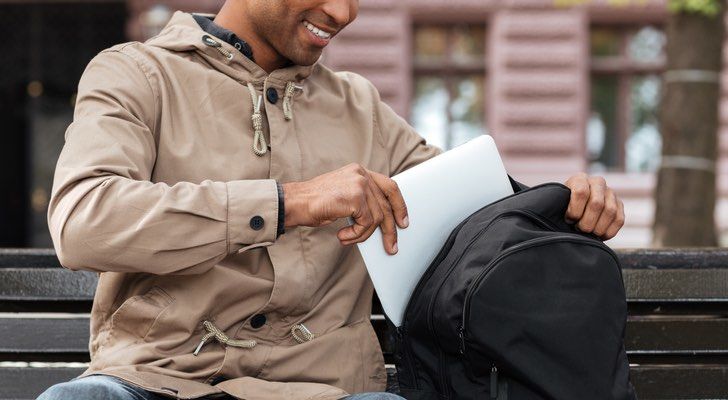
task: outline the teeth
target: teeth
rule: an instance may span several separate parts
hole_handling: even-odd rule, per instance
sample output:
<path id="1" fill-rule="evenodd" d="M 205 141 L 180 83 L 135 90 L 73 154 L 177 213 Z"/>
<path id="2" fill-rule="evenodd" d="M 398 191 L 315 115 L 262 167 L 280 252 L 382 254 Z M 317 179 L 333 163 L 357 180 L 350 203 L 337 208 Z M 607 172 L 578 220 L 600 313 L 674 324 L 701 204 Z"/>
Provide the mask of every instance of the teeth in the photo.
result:
<path id="1" fill-rule="evenodd" d="M 323 39 L 329 39 L 331 36 L 331 34 L 323 31 L 307 21 L 303 21 L 303 23 L 306 28 L 317 36 Z"/>

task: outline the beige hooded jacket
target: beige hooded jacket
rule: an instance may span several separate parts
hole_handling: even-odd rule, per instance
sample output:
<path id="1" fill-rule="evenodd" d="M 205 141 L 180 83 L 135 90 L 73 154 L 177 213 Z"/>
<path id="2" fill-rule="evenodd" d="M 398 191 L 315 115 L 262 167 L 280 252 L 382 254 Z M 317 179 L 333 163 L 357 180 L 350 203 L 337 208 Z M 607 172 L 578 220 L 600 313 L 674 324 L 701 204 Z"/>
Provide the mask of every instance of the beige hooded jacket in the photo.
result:
<path id="1" fill-rule="evenodd" d="M 370 82 L 353 73 L 335 73 L 321 65 L 288 67 L 268 74 L 229 44 L 206 34 L 188 13 L 177 12 L 161 33 L 148 41 L 119 44 L 99 53 L 89 64 L 80 81 L 73 123 L 69 126 L 55 175 L 48 222 L 59 259 L 66 268 L 101 273 L 91 315 L 90 367 L 84 374 L 110 374 L 154 392 L 185 399 L 225 392 L 241 399 L 337 399 L 349 393 L 385 390 L 386 375 L 381 350 L 370 322 L 373 289 L 356 246 L 342 246 L 335 233 L 346 224 L 345 218 L 321 228 L 297 227 L 276 238 L 278 207 L 276 182 L 302 181 L 355 162 L 389 177 L 442 152 L 429 145 L 383 102 Z M 259 156 L 253 151 L 256 122 L 268 148 Z M 274 104 L 264 95 L 271 87 L 281 96 Z"/>

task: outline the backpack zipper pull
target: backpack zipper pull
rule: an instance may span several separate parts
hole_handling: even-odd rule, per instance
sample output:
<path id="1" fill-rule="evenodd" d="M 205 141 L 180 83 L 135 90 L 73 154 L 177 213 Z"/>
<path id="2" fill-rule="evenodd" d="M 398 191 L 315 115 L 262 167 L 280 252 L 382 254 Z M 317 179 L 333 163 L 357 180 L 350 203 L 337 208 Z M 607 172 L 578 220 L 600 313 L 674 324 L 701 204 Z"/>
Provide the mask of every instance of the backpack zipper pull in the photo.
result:
<path id="1" fill-rule="evenodd" d="M 491 370 L 490 377 L 490 398 L 493 399 L 497 399 L 498 397 L 498 370 L 496 366 L 494 365 Z"/>
<path id="2" fill-rule="evenodd" d="M 465 348 L 464 337 L 464 328 L 462 324 L 461 323 L 458 327 L 458 335 L 460 340 L 459 345 L 459 354 L 464 355 Z"/>

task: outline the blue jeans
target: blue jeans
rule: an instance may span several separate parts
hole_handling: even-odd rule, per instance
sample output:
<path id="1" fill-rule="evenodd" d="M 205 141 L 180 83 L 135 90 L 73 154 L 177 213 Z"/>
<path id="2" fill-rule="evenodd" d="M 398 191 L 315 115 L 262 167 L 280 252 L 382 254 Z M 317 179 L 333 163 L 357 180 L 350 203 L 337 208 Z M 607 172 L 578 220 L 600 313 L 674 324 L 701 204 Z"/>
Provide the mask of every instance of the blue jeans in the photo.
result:
<path id="1" fill-rule="evenodd" d="M 110 400 L 163 400 L 168 398 L 158 394 L 150 392 L 130 384 L 114 377 L 102 375 L 92 375 L 53 385 L 40 395 L 37 400 L 95 400 L 99 399 Z M 346 397 L 347 400 L 399 400 L 404 398 L 394 394 L 382 392 L 373 392 L 371 393 L 362 393 L 356 394 Z"/>

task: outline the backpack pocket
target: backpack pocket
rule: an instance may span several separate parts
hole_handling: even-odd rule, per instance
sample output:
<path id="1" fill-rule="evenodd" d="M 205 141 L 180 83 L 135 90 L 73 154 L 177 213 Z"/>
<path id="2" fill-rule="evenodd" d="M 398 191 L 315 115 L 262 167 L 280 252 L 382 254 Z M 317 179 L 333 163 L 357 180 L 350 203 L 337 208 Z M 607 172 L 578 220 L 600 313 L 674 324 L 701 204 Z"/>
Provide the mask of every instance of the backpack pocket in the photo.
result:
<path id="1" fill-rule="evenodd" d="M 464 359 L 474 376 L 483 377 L 489 375 L 494 364 L 501 373 L 512 380 L 511 394 L 517 385 L 525 392 L 534 393 L 534 398 L 580 399 L 603 399 L 615 380 L 615 357 L 622 352 L 622 337 L 626 320 L 626 301 L 618 262 L 613 252 L 600 242 L 575 234 L 555 233 L 513 246 L 499 255 L 475 278 L 467 289 L 463 310 L 463 326 L 460 340 Z"/>

